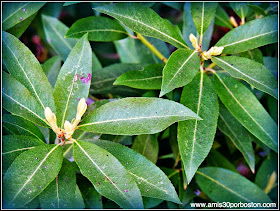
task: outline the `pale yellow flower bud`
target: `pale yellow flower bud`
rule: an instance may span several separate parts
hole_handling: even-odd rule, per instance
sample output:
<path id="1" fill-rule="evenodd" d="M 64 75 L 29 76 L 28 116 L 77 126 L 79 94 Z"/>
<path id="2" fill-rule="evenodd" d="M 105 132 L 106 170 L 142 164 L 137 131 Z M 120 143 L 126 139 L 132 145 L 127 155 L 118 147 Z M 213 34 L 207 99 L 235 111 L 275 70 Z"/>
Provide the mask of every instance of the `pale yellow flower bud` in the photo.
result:
<path id="1" fill-rule="evenodd" d="M 211 50 L 210 52 L 211 48 L 209 51 L 205 52 L 205 51 L 201 53 L 201 55 L 204 60 L 207 60 L 211 58 L 211 53 L 210 55 Z"/>
<path id="2" fill-rule="evenodd" d="M 229 19 L 230 22 L 234 27 L 238 27 L 238 25 L 234 17 L 232 16 L 231 15 Z"/>
<path id="3" fill-rule="evenodd" d="M 71 138 L 71 136 L 72 136 L 74 132 L 74 128 L 72 124 L 67 120 L 66 120 L 64 124 L 65 136 L 66 139 Z"/>
<path id="4" fill-rule="evenodd" d="M 80 99 L 80 100 L 78 104 L 76 118 L 76 120 L 80 120 L 83 115 L 85 112 L 87 108 L 87 106 L 85 98 L 84 98 Z"/>
<path id="5" fill-rule="evenodd" d="M 217 46 L 211 48 L 212 50 L 211 55 L 213 56 L 220 55 L 222 52 L 224 48 L 225 47 L 215 47 Z"/>
<path id="6" fill-rule="evenodd" d="M 55 115 L 48 106 L 47 108 L 46 106 L 44 113 L 45 111 L 45 116 L 47 120 L 50 124 L 52 128 L 55 132 L 59 130 L 57 126 L 57 120 Z"/>
<path id="7" fill-rule="evenodd" d="M 198 45 L 198 41 L 196 37 L 192 34 L 189 35 L 189 40 L 191 41 L 192 45 L 195 49 L 200 49 L 200 47 Z"/>

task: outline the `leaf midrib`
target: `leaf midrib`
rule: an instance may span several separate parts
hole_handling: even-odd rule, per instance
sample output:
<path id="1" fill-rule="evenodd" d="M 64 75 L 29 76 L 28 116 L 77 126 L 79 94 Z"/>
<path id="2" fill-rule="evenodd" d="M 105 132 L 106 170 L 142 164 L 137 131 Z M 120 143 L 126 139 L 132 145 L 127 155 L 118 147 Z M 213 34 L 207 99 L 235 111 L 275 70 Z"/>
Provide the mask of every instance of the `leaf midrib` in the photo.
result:
<path id="1" fill-rule="evenodd" d="M 162 32 L 157 29 L 142 22 L 129 17 L 125 16 L 115 13 L 113 13 L 113 12 L 100 9 L 102 11 L 107 11 L 105 12 L 110 13 L 114 15 L 122 17 L 128 19 L 132 21 L 134 21 L 147 27 L 163 35 L 164 36 L 165 36 L 174 41 L 177 43 L 178 43 L 188 49 L 190 49 L 187 46 L 176 39 Z"/>
<path id="2" fill-rule="evenodd" d="M 29 147 L 16 149 L 11 151 L 1 153 L 3 154 L 1 155 L 9 154 L 14 152 L 26 150 L 31 149 L 37 147 L 35 146 L 33 147 Z"/>
<path id="3" fill-rule="evenodd" d="M 264 129 L 250 114 L 242 105 L 235 97 L 228 87 L 226 85 L 218 75 L 219 74 L 215 74 L 219 80 L 223 85 L 229 93 L 238 104 L 245 112 L 259 127 L 272 141 L 275 145 L 275 143 L 273 139 Z"/>
<path id="4" fill-rule="evenodd" d="M 148 78 L 136 79 L 132 79 L 120 81 L 121 82 L 134 81 L 139 81 L 152 80 L 158 78 L 162 78 L 162 76 L 157 76 Z"/>
<path id="5" fill-rule="evenodd" d="M 102 31 L 106 32 L 111 31 L 109 32 L 114 32 L 119 33 L 128 34 L 127 32 L 119 30 L 111 29 L 94 29 L 90 30 L 87 30 L 81 31 L 70 33 L 66 36 L 69 36 L 77 34 L 89 32 L 104 32 Z"/>
<path id="6" fill-rule="evenodd" d="M 199 171 L 195 172 L 206 178 L 210 180 L 220 186 L 232 193 L 237 196 L 249 202 L 250 202 L 252 201 L 243 196 L 239 194 L 233 190 L 229 188 L 223 184 L 216 180 L 212 178 L 207 175 L 206 175 Z"/>

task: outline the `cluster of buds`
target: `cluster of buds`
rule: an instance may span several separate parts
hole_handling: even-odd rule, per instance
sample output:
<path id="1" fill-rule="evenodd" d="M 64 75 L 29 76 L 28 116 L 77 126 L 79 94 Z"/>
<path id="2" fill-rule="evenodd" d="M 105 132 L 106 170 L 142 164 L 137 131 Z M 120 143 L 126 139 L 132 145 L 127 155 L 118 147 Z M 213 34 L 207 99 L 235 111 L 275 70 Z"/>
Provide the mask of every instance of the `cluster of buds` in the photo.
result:
<path id="1" fill-rule="evenodd" d="M 45 109 L 45 116 L 48 122 L 52 129 L 57 135 L 60 141 L 61 139 L 63 144 L 65 140 L 66 139 L 71 139 L 74 132 L 77 126 L 81 120 L 81 118 L 85 112 L 87 108 L 87 106 L 85 98 L 83 98 L 79 101 L 77 109 L 76 118 L 73 118 L 72 122 L 70 123 L 67 119 L 64 124 L 64 129 L 59 128 L 57 125 L 57 120 L 55 115 L 48 106 Z"/>
<path id="2" fill-rule="evenodd" d="M 204 60 L 208 60 L 209 59 L 213 56 L 216 56 L 221 54 L 224 48 L 225 47 L 211 47 L 208 51 L 202 52 L 201 49 L 201 45 L 198 44 L 198 41 L 196 37 L 192 34 L 189 35 L 190 42 L 191 40 L 192 45 L 197 51 L 201 52 L 201 56 Z"/>

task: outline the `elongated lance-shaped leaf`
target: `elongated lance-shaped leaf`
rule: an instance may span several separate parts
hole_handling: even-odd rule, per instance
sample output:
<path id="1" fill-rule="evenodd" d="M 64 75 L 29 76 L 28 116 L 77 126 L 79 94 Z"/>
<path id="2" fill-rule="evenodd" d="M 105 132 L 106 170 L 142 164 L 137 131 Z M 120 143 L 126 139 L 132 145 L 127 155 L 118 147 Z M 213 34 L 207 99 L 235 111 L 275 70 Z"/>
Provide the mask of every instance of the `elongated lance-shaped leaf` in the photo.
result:
<path id="1" fill-rule="evenodd" d="M 54 88 L 54 92 L 55 100 L 57 111 L 57 115 L 58 127 L 60 124 L 62 128 L 65 120 L 71 121 L 76 116 L 77 106 L 80 99 L 83 98 L 87 99 L 88 94 L 91 81 L 92 71 L 92 51 L 89 43 L 87 39 L 87 34 L 85 34 L 78 42 L 73 49 L 67 58 L 60 71 Z"/>
<path id="2" fill-rule="evenodd" d="M 181 104 L 187 106 L 203 119 L 202 121 L 192 120 L 183 121 L 178 123 L 178 143 L 181 156 L 183 162 L 186 175 L 188 183 L 190 183 L 197 169 L 203 161 L 207 156 L 212 146 L 216 132 L 218 116 L 218 99 L 216 95 L 211 81 L 206 74 L 201 71 L 199 72 L 193 80 L 193 81 L 184 87 L 181 98 Z"/>
<path id="3" fill-rule="evenodd" d="M 52 86 L 53 87 L 54 87 L 61 67 L 61 64 L 62 60 L 60 56 L 55 56 L 49 59 L 43 64 L 42 63 L 42 68 L 44 71 L 48 79 Z"/>
<path id="4" fill-rule="evenodd" d="M 129 71 L 123 74 L 119 77 L 116 80 L 113 84 L 114 85 L 123 85 L 139 89 L 161 89 L 162 77 L 162 72 L 164 65 L 162 64 L 152 64 L 144 67 L 142 71 Z"/>
<path id="5" fill-rule="evenodd" d="M 3 71 L 2 73 L 3 79 L 3 85 L 2 89 L 3 99 L 3 106 L 6 110 L 15 115 L 20 116 L 38 125 L 46 127 L 47 125 L 44 121 L 45 116 L 44 115 L 44 111 L 40 105 L 26 87 L 24 86 L 12 76 L 9 74 Z"/>
<path id="6" fill-rule="evenodd" d="M 229 201 L 233 203 L 244 202 L 246 203 L 251 202 L 259 202 L 257 203 L 266 202 L 271 202 L 271 200 L 258 186 L 239 174 L 226 169 L 214 167 L 205 167 L 198 170 L 195 178 L 199 186 L 204 193 L 211 199 L 216 202 L 221 201 Z"/>
<path id="7" fill-rule="evenodd" d="M 54 113 L 55 111 L 55 107 L 53 95 L 51 86 L 48 80 L 41 67 L 39 62 L 29 49 L 21 42 L 17 38 L 10 34 L 6 32 L 2 32 L 3 38 L 2 36 L 3 52 L 3 59 L 8 70 L 11 74 L 31 92 L 40 105 L 43 111 L 46 107 L 50 107 Z"/>
<path id="8" fill-rule="evenodd" d="M 156 163 L 157 161 L 159 149 L 158 142 L 156 135 L 152 134 L 153 135 L 150 134 L 146 135 L 138 135 L 135 139 L 131 148 L 135 151 L 141 154 L 150 160 L 151 162 Z"/>
<path id="9" fill-rule="evenodd" d="M 216 8 L 218 4 L 217 2 L 213 2 L 209 3 L 205 2 L 192 2 L 191 5 L 191 14 L 195 25 L 198 32 L 200 36 L 203 36 L 204 33 L 212 21 L 212 20 L 215 16 Z"/>
<path id="10" fill-rule="evenodd" d="M 76 39 L 66 38 L 63 36 L 68 32 L 69 28 L 56 18 L 50 16 L 44 15 L 42 15 L 42 20 L 43 26 L 47 41 L 52 48 L 54 49 L 57 54 L 61 56 L 63 61 L 65 61 L 70 52 L 77 42 L 77 40 Z"/>
<path id="11" fill-rule="evenodd" d="M 263 65 L 259 63 L 249 59 L 243 57 L 229 56 L 224 56 L 222 57 L 213 57 L 211 60 L 219 66 L 221 67 L 232 75 L 233 77 L 243 79 L 256 88 L 269 94 L 278 99 L 278 85 L 277 80 L 273 74 Z"/>
<path id="12" fill-rule="evenodd" d="M 83 197 L 81 192 L 77 184 L 76 185 L 75 195 L 75 199 L 74 206 L 71 208 L 78 209 L 84 209 L 85 207 L 85 205 Z"/>
<path id="13" fill-rule="evenodd" d="M 142 196 L 157 198 L 170 201 L 177 203 L 180 203 L 180 201 L 175 190 L 175 189 L 170 181 L 167 177 L 159 168 L 146 158 L 133 150 L 120 144 L 109 141 L 101 140 L 94 140 L 93 143 L 105 149 L 118 159 L 121 163 L 126 169 L 129 174 L 132 175 L 138 186 L 141 192 Z M 146 170 L 149 169 L 149 171 Z"/>
<path id="14" fill-rule="evenodd" d="M 27 19 L 35 13 L 42 7 L 47 3 L 45 2 L 11 2 L 7 3 L 3 3 L 2 24 L 2 30 L 6 30 L 11 28 L 17 24 Z"/>
<path id="15" fill-rule="evenodd" d="M 164 99 L 156 98 L 134 97 L 130 97 L 108 103 L 95 110 L 89 115 L 82 122 L 78 127 L 79 129 L 98 133 L 121 135 L 129 135 L 152 134 L 162 131 L 175 122 L 190 119 L 200 119 L 200 117 L 186 107 L 176 102 Z"/>
<path id="16" fill-rule="evenodd" d="M 31 122 L 19 116 L 4 114 L 2 117 L 2 121 L 3 127 L 7 129 L 11 132 L 16 135 L 22 135 L 33 136 L 33 137 L 42 141 L 45 142 L 45 140 L 44 136 L 41 132 L 38 127 L 37 127 Z"/>
<path id="17" fill-rule="evenodd" d="M 3 179 L 3 203 L 4 207 L 9 208 L 14 208 L 21 207 L 25 205 L 31 201 L 43 191 L 53 180 L 57 175 L 61 167 L 63 158 L 62 153 L 62 149 L 60 145 L 46 145 L 42 146 L 38 146 L 23 153 L 18 156 L 12 164 L 6 173 Z"/>
<path id="18" fill-rule="evenodd" d="M 240 57 L 244 57 L 257 62 L 263 64 L 264 64 L 263 60 L 263 56 L 262 51 L 258 48 L 256 48 L 254 49 L 243 52 L 242 51 L 239 55 Z"/>
<path id="19" fill-rule="evenodd" d="M 51 183 L 45 188 L 43 192 L 39 195 L 40 205 L 42 209 L 70 209 L 74 207 L 75 203 L 76 178 L 76 174 L 75 169 L 72 163 L 66 159 L 64 159 L 60 170 L 59 173 Z"/>
<path id="20" fill-rule="evenodd" d="M 251 91 L 248 89 L 241 83 L 235 79 L 229 76 L 224 74 L 220 74 L 216 73 L 214 76 L 214 87 L 216 92 L 221 100 L 225 106 L 236 119 L 250 132 L 266 145 L 272 149 L 277 152 L 278 150 L 278 129 L 276 124 L 271 117 L 264 108 Z"/>
<path id="21" fill-rule="evenodd" d="M 35 147 L 40 145 L 44 145 L 44 142 L 33 137 L 22 135 L 8 135 L 1 137 L 3 138 L 2 143 L 3 143 L 2 148 L 3 149 L 2 153 L 3 165 L 3 172 L 6 172 L 7 170 L 16 158 L 18 156 L 23 152 L 30 149 L 35 148 Z"/>
<path id="22" fill-rule="evenodd" d="M 82 141 L 74 141 L 74 158 L 80 169 L 82 174 L 89 179 L 99 193 L 104 196 L 115 202 L 124 208 L 143 208 L 143 204 L 140 192 L 132 176 L 127 172 L 122 164 L 110 153 L 95 144 Z"/>
<path id="23" fill-rule="evenodd" d="M 178 49 L 172 54 L 168 60 L 168 61 L 163 70 L 163 76 L 160 97 L 176 88 L 181 87 L 187 84 L 192 81 L 192 80 L 196 74 L 199 68 L 200 62 L 200 60 L 197 52 L 195 51 L 184 49 Z"/>
<path id="24" fill-rule="evenodd" d="M 219 112 L 218 127 L 223 133 L 229 137 L 232 142 L 238 149 L 243 155 L 250 168 L 253 173 L 255 172 L 255 157 L 253 148 L 250 137 L 250 133 L 240 124 L 238 120 L 235 119 L 225 107 L 222 103 L 220 103 L 219 108 Z"/>
<path id="25" fill-rule="evenodd" d="M 128 36 L 128 32 L 124 29 L 124 27 L 120 25 L 118 21 L 106 17 L 96 16 L 91 16 L 93 17 L 89 17 L 81 19 L 80 19 L 73 24 L 67 32 L 65 36 L 67 38 L 79 38 L 83 36 L 84 34 L 88 33 L 88 37 L 89 41 L 102 41 L 102 42 L 118 40 L 122 39 Z"/>
<path id="26" fill-rule="evenodd" d="M 117 19 L 125 25 L 134 31 L 146 36 L 154 37 L 169 43 L 173 45 L 178 48 L 184 47 L 188 49 L 188 47 L 178 32 L 168 22 L 163 19 L 154 11 L 150 8 L 146 7 L 141 4 L 135 3 L 115 3 L 117 4 L 112 4 L 100 7 L 94 9 L 100 12 L 104 13 Z"/>
<path id="27" fill-rule="evenodd" d="M 221 5 L 218 5 L 216 9 L 215 20 L 215 24 L 220 26 L 230 28 L 228 29 L 233 29 L 233 27 L 229 21 L 229 17 L 225 10 L 223 9 Z"/>
<path id="28" fill-rule="evenodd" d="M 224 47 L 223 54 L 232 54 L 241 52 L 256 48 L 262 46 L 278 42 L 278 15 L 272 15 L 264 18 L 253 20 L 230 31 L 217 42 L 216 46 Z"/>

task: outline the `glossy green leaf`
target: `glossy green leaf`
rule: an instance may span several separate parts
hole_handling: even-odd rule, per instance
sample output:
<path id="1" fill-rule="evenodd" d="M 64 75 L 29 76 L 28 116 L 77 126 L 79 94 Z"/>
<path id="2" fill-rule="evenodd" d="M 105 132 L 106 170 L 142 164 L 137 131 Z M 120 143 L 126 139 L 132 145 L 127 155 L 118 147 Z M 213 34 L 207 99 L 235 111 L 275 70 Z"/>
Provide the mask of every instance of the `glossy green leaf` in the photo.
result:
<path id="1" fill-rule="evenodd" d="M 82 3 L 80 2 L 66 2 L 62 5 L 65 6 L 67 6 L 79 3 Z"/>
<path id="2" fill-rule="evenodd" d="M 258 89 L 267 93 L 278 99 L 278 85 L 277 80 L 269 70 L 263 65 L 259 63 L 243 57 L 229 56 L 225 56 L 221 57 L 213 57 L 211 60 L 219 66 L 221 67 L 229 73 L 233 77 L 242 79 L 246 81 L 250 84 Z"/>
<path id="3" fill-rule="evenodd" d="M 202 118 L 202 121 L 193 120 L 183 121 L 178 123 L 178 143 L 180 152 L 186 175 L 188 183 L 190 183 L 197 169 L 203 161 L 207 156 L 212 146 L 216 132 L 218 116 L 218 99 L 216 95 L 211 81 L 206 74 L 204 74 L 200 71 L 195 77 L 192 82 L 185 86 L 183 90 L 180 103 L 184 105 L 189 108 Z"/>
<path id="4" fill-rule="evenodd" d="M 91 80 L 92 72 L 92 52 L 91 47 L 87 39 L 87 34 L 81 38 L 72 50 L 62 67 L 60 71 L 54 88 L 54 92 L 55 100 L 57 111 L 56 118 L 57 116 L 58 125 L 62 128 L 66 119 L 70 122 L 75 118 L 77 110 L 77 106 L 80 99 L 83 98 L 87 99 Z"/>
<path id="5" fill-rule="evenodd" d="M 278 15 L 272 15 L 264 18 L 253 20 L 246 23 L 234 29 L 229 32 L 219 40 L 215 46 L 224 47 L 223 54 L 232 54 L 241 52 L 246 51 L 249 49 L 253 49 L 258 47 L 278 42 L 277 34 L 278 35 Z"/>
<path id="6" fill-rule="evenodd" d="M 35 148 L 35 147 L 40 145 L 44 145 L 44 142 L 41 141 L 36 138 L 24 135 L 6 135 L 2 137 L 2 145 L 3 149 L 2 153 L 3 165 L 3 172 L 6 172 L 7 170 L 16 158 L 18 156 L 23 152 L 30 149 Z"/>
<path id="7" fill-rule="evenodd" d="M 31 136 L 44 142 L 45 142 L 45 140 L 44 136 L 41 132 L 38 127 L 37 127 L 31 122 L 19 116 L 4 114 L 2 117 L 2 122 L 3 126 L 14 134 L 17 135 L 24 135 Z"/>
<path id="8" fill-rule="evenodd" d="M 64 159 L 60 170 L 59 173 L 51 183 L 45 188 L 43 192 L 39 195 L 40 205 L 42 209 L 69 209 L 73 208 L 75 201 L 76 179 L 76 174 L 75 169 L 72 162 L 68 161 L 69 160 Z"/>
<path id="9" fill-rule="evenodd" d="M 251 8 L 253 11 L 254 9 L 254 11 L 257 15 L 261 15 L 266 16 L 266 14 L 265 10 L 261 7 L 256 5 L 252 5 L 248 4 L 247 6 Z"/>
<path id="10" fill-rule="evenodd" d="M 233 29 L 233 27 L 229 21 L 229 17 L 225 10 L 223 9 L 221 5 L 218 5 L 216 9 L 215 20 L 215 24 L 219 26 L 226 27 L 230 29 Z"/>
<path id="11" fill-rule="evenodd" d="M 274 98 L 270 96 L 267 96 L 267 103 L 268 111 L 271 116 L 276 123 L 278 122 L 278 100 L 277 100 Z"/>
<path id="12" fill-rule="evenodd" d="M 271 199 L 256 185 L 244 177 L 237 173 L 232 172 L 232 171 L 221 168 L 213 167 L 204 167 L 206 168 L 201 168 L 197 171 L 196 178 L 198 184 L 202 191 L 211 199 L 216 202 L 228 201 L 232 203 L 247 202 L 245 203 L 251 202 L 255 202 L 259 203 L 264 202 L 271 202 Z"/>
<path id="13" fill-rule="evenodd" d="M 156 163 L 157 161 L 159 150 L 158 141 L 156 135 L 152 134 L 154 135 L 148 134 L 150 135 L 138 135 L 135 139 L 131 148 L 135 151 L 141 154 L 150 160 L 151 162 Z"/>
<path id="14" fill-rule="evenodd" d="M 143 196 L 162 199 L 165 200 L 172 201 L 176 203 L 181 203 L 174 188 L 170 181 L 167 177 L 159 168 L 146 158 L 133 150 L 120 144 L 114 143 L 109 141 L 99 140 L 94 140 L 93 143 L 105 149 L 117 158 L 126 169 L 129 174 L 133 177 L 137 184 L 141 192 L 142 197 Z M 146 170 L 149 169 L 149 171 Z"/>
<path id="15" fill-rule="evenodd" d="M 42 68 L 48 78 L 49 82 L 51 83 L 52 87 L 54 87 L 61 67 L 61 64 L 62 60 L 60 56 L 53 56 L 42 64 Z"/>
<path id="16" fill-rule="evenodd" d="M 76 186 L 75 195 L 75 199 L 74 206 L 71 208 L 78 209 L 84 209 L 85 207 L 84 200 L 82 196 L 82 194 L 77 184 Z"/>
<path id="17" fill-rule="evenodd" d="M 249 9 L 247 5 L 249 3 L 241 2 L 230 2 L 229 4 L 230 6 L 240 18 L 244 18 L 248 15 Z"/>
<path id="18" fill-rule="evenodd" d="M 219 152 L 216 150 L 212 148 L 207 157 L 206 161 L 208 166 L 212 166 L 224 168 L 232 171 L 238 173 L 237 168 L 225 157 Z"/>
<path id="19" fill-rule="evenodd" d="M 3 80 L 2 90 L 3 98 L 3 108 L 4 108 L 8 111 L 13 114 L 24 118 L 34 123 L 45 127 L 47 126 L 45 122 L 44 121 L 45 117 L 44 115 L 44 111 L 40 105 L 35 99 L 32 94 L 28 91 L 26 87 L 25 87 L 12 76 L 11 75 L 6 73 L 7 72 L 2 72 Z"/>
<path id="20" fill-rule="evenodd" d="M 56 18 L 50 16 L 44 15 L 42 15 L 42 21 L 45 34 L 47 41 L 52 48 L 54 49 L 57 54 L 61 56 L 63 61 L 65 61 L 68 56 L 70 52 L 77 42 L 77 40 L 76 39 L 66 38 L 63 36 L 68 32 L 69 28 Z"/>
<path id="21" fill-rule="evenodd" d="M 14 208 L 21 207 L 25 205 L 31 201 L 43 191 L 53 180 L 57 175 L 61 167 L 62 163 L 62 149 L 60 145 L 45 145 L 43 146 L 38 146 L 25 152 L 24 152 L 17 157 L 8 170 L 3 179 L 3 203 L 4 207 L 9 208 Z"/>
<path id="22" fill-rule="evenodd" d="M 43 111 L 46 107 L 50 107 L 55 113 L 55 108 L 53 95 L 51 86 L 48 80 L 41 67 L 39 62 L 30 50 L 21 42 L 17 38 L 10 34 L 2 31 L 3 38 L 2 36 L 3 50 L 3 59 L 8 70 L 10 74 L 26 87 L 32 94 L 42 107 L 41 108 Z"/>
<path id="23" fill-rule="evenodd" d="M 250 90 L 248 90 L 245 86 L 235 79 L 227 75 L 223 74 L 214 74 L 214 87 L 219 97 L 225 106 L 236 119 L 250 132 L 266 145 L 275 151 L 277 151 L 278 141 L 278 129 L 276 124 L 264 108 Z"/>
<path id="24" fill-rule="evenodd" d="M 113 86 L 114 81 L 120 76 L 124 73 L 129 71 L 136 70 L 142 70 L 145 65 L 143 64 L 133 64 L 117 63 L 119 64 L 114 64 L 103 68 L 97 71 L 95 71 L 94 70 L 92 79 L 91 88 L 92 88 L 94 93 L 102 93 L 106 92 L 110 93 L 109 90 L 117 88 L 117 86 Z"/>
<path id="25" fill-rule="evenodd" d="M 135 45 L 136 41 L 132 38 L 131 37 L 127 37 L 127 38 L 113 42 L 115 46 L 117 52 L 121 63 L 136 63 L 136 64 L 140 63 L 137 50 Z"/>
<path id="26" fill-rule="evenodd" d="M 168 61 L 163 70 L 163 77 L 160 95 L 160 97 L 176 88 L 184 86 L 190 82 L 192 81 L 198 70 L 200 65 L 200 60 L 196 51 L 189 50 L 185 49 L 178 49 L 172 54 L 168 60 Z"/>
<path id="27" fill-rule="evenodd" d="M 20 37 L 29 26 L 36 16 L 37 14 L 37 12 L 35 13 L 26 19 L 17 24 L 11 28 L 10 28 L 7 30 L 6 31 L 18 38 Z"/>
<path id="28" fill-rule="evenodd" d="M 145 209 L 149 209 L 155 207 L 164 201 L 161 199 L 147 197 L 143 197 L 144 210 Z"/>
<path id="29" fill-rule="evenodd" d="M 132 30 L 142 34 L 143 35 L 157 38 L 173 45 L 178 48 L 183 47 L 188 48 L 184 41 L 174 28 L 166 21 L 159 16 L 156 12 L 149 8 L 137 3 L 117 3 L 115 4 L 111 4 L 93 9 L 111 16 L 117 19 Z"/>
<path id="30" fill-rule="evenodd" d="M 250 59 L 259 63 L 263 64 L 263 58 L 262 51 L 258 48 L 254 48 L 256 49 L 245 51 L 246 52 L 242 52 L 238 55 L 241 57 L 244 57 Z"/>
<path id="31" fill-rule="evenodd" d="M 21 22 L 27 19 L 35 13 L 43 6 L 47 3 L 45 2 L 5 2 L 7 3 L 3 3 L 2 24 L 2 30 L 6 30 L 11 28 Z"/>
<path id="32" fill-rule="evenodd" d="M 253 173 L 255 172 L 255 157 L 253 147 L 250 138 L 250 134 L 231 114 L 225 107 L 224 105 L 220 103 L 219 110 L 218 128 L 226 135 L 229 137 L 232 142 L 236 147 L 241 152 Z"/>
<path id="33" fill-rule="evenodd" d="M 102 201 L 102 197 L 96 190 L 89 180 L 82 176 L 78 176 L 77 174 L 77 183 L 79 187 L 85 203 L 85 207 L 91 209 L 101 209 L 103 208 Z"/>
<path id="34" fill-rule="evenodd" d="M 89 179 L 94 186 L 97 191 L 102 195 L 112 200 L 124 208 L 143 208 L 142 198 L 139 190 L 131 175 L 127 172 L 121 163 L 110 153 L 98 146 L 94 144 L 82 141 L 74 141 L 74 158 L 80 169 L 82 174 Z"/>
<path id="35" fill-rule="evenodd" d="M 200 119 L 199 116 L 186 107 L 176 102 L 164 99 L 156 98 L 130 97 L 108 103 L 95 110 L 88 116 L 82 122 L 78 127 L 79 129 L 93 132 L 118 135 L 128 135 L 153 134 L 162 131 L 175 122 L 190 119 Z"/>
<path id="36" fill-rule="evenodd" d="M 114 85 L 121 85 L 128 86 L 133 88 L 142 89 L 161 89 L 162 77 L 162 72 L 164 65 L 162 64 L 152 64 L 144 67 L 143 70 L 139 71 L 129 71 L 123 74 L 119 77 L 117 78 L 113 84 Z"/>
<path id="37" fill-rule="evenodd" d="M 218 4 L 217 2 L 192 2 L 191 5 L 191 12 L 194 23 L 198 32 L 200 36 L 202 36 L 212 21 L 213 17 L 214 18 L 216 10 L 216 8 Z"/>
<path id="38" fill-rule="evenodd" d="M 88 37 L 89 41 L 102 41 L 102 42 L 118 40 L 125 38 L 128 36 L 128 32 L 121 26 L 117 20 L 111 19 L 106 17 L 96 16 L 93 16 L 89 17 L 80 19 L 73 24 L 67 32 L 65 36 L 67 38 L 79 38 L 83 36 L 84 34 L 88 33 Z"/>

